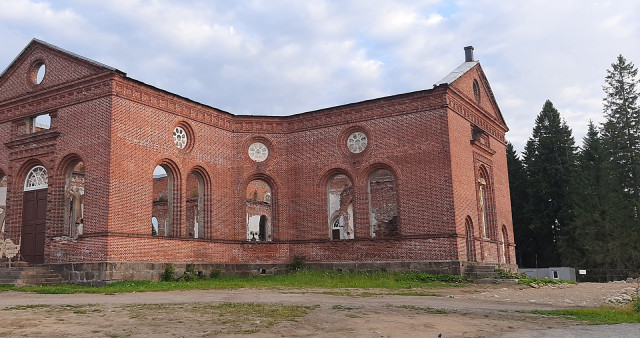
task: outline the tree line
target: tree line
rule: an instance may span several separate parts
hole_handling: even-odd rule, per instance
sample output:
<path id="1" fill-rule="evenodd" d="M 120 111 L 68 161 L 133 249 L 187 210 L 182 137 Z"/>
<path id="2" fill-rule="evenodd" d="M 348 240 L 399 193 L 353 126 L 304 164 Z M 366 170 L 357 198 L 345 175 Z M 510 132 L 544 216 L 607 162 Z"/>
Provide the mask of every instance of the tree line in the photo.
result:
<path id="1" fill-rule="evenodd" d="M 621 270 L 638 271 L 640 264 L 640 112 L 638 105 L 639 88 L 638 69 L 620 54 L 605 76 L 603 107 L 605 122 L 600 125 L 589 122 L 588 129 L 581 146 L 577 147 L 571 130 L 551 101 L 547 100 L 536 118 L 532 134 L 520 158 L 511 143 L 507 143 L 507 154 L 517 261 L 520 267 L 537 267 L 568 266 L 583 269 Z"/>

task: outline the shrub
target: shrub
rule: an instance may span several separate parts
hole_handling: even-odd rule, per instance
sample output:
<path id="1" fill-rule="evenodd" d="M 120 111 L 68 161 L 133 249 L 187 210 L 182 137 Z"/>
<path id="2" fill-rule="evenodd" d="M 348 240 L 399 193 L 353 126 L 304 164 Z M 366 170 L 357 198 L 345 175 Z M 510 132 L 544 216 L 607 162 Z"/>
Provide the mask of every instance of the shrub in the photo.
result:
<path id="1" fill-rule="evenodd" d="M 218 278 L 221 274 L 221 270 L 217 269 L 211 270 L 209 277 L 212 279 Z"/>
<path id="2" fill-rule="evenodd" d="M 307 257 L 303 256 L 294 255 L 293 261 L 287 265 L 288 269 L 294 271 L 296 271 L 302 269 L 304 266 L 306 258 Z"/>
<path id="3" fill-rule="evenodd" d="M 172 264 L 167 264 L 164 271 L 161 275 L 161 280 L 164 281 L 170 282 L 175 280 L 175 270 Z"/>

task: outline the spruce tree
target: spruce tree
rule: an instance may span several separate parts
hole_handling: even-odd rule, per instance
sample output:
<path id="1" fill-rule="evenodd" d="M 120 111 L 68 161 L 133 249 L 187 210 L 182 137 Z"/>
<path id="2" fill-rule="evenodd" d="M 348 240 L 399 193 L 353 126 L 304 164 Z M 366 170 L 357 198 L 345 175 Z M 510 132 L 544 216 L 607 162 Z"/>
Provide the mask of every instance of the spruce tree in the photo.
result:
<path id="1" fill-rule="evenodd" d="M 640 109 L 638 105 L 637 68 L 620 54 L 607 72 L 604 86 L 605 96 L 603 100 L 604 106 L 605 121 L 602 127 L 602 142 L 606 164 L 606 171 L 611 180 L 606 209 L 606 223 L 608 227 L 603 237 L 610 239 L 607 249 L 607 257 L 602 266 L 607 269 L 634 269 L 637 274 L 640 258 L 640 123 Z"/>
<path id="2" fill-rule="evenodd" d="M 512 217 L 516 248 L 516 261 L 519 266 L 528 267 L 535 266 L 535 257 L 531 245 L 533 238 L 533 234 L 530 228 L 530 224 L 528 215 L 526 211 L 527 199 L 527 179 L 524 167 L 513 145 L 507 140 L 506 147 L 510 194 Z"/>
<path id="3" fill-rule="evenodd" d="M 603 138 L 611 160 L 615 167 L 613 172 L 620 187 L 637 199 L 640 195 L 640 110 L 638 106 L 638 90 L 636 86 L 638 82 L 636 78 L 638 71 L 632 62 L 627 62 L 623 56 L 619 55 L 616 62 L 612 64 L 606 75 L 604 89 L 606 95 L 603 101 L 606 120 L 603 126 Z"/>
<path id="4" fill-rule="evenodd" d="M 583 139 L 583 144 L 577 156 L 577 171 L 573 184 L 575 213 L 575 218 L 565 233 L 561 243 L 561 251 L 563 259 L 563 265 L 590 269 L 597 268 L 603 268 L 609 265 L 607 261 L 614 242 L 611 236 L 613 225 L 609 211 L 612 191 L 605 153 L 599 133 L 592 121 L 590 121 L 587 134 Z"/>
<path id="5" fill-rule="evenodd" d="M 524 155 L 524 163 L 526 167 L 528 199 L 526 211 L 531 218 L 530 229 L 533 234 L 531 245 L 533 258 L 536 266 L 546 267 L 559 265 L 561 261 L 560 257 L 559 244 L 566 228 L 572 222 L 573 212 L 571 189 L 571 183 L 575 170 L 575 143 L 571 130 L 561 118 L 559 112 L 553 105 L 551 101 L 547 100 L 535 121 L 533 132 L 526 145 Z"/>

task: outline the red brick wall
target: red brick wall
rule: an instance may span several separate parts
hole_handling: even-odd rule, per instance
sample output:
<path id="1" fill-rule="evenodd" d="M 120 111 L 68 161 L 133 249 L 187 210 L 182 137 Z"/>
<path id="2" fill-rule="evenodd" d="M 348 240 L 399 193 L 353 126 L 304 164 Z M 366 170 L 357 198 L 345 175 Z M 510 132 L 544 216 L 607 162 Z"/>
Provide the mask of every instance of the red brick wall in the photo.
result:
<path id="1" fill-rule="evenodd" d="M 42 46 L 50 77 L 35 94 L 16 81 L 32 58 L 28 53 L 10 73 L 10 81 L 0 80 L 0 88 L 12 88 L 4 93 L 20 93 L 19 100 L 37 102 L 30 104 L 0 98 L 0 136 L 3 145 L 17 137 L 26 140 L 34 136 L 37 146 L 25 141 L 0 151 L 0 170 L 8 172 L 10 237 L 20 238 L 22 182 L 29 166 L 41 162 L 49 171 L 49 194 L 46 261 L 176 261 L 250 263 L 287 263 L 295 253 L 315 262 L 465 260 L 464 219 L 469 214 L 477 227 L 478 213 L 475 186 L 476 153 L 485 153 L 491 164 L 496 227 L 506 225 L 512 242 L 504 136 L 504 128 L 488 95 L 480 105 L 474 104 L 470 81 L 482 71 L 472 70 L 453 85 L 285 117 L 234 116 L 145 85 L 113 72 L 107 79 L 94 66 L 73 63 Z M 378 169 L 390 170 L 394 177 L 398 232 L 393 238 L 371 237 L 369 176 Z M 64 168 L 78 158 L 86 165 L 85 233 L 76 240 L 63 238 Z M 346 174 L 353 184 L 354 240 L 329 240 L 327 183 L 335 174 Z M 247 197 L 254 192 L 246 186 L 253 180 L 265 181 L 271 189 L 272 243 L 247 243 L 246 227 Z M 15 135 L 24 115 L 53 113 L 53 128 L 33 136 Z M 197 180 L 187 179 L 190 171 L 202 176 L 203 228 L 198 239 L 193 239 L 193 220 L 198 201 L 192 193 L 199 190 Z M 478 240 L 477 255 L 481 261 L 498 262 L 498 239 Z M 347 137 L 354 132 L 365 132 L 369 143 L 364 151 L 356 155 L 347 150 Z M 488 130 L 490 154 L 470 142 L 472 123 Z M 260 141 L 269 147 L 269 157 L 263 162 L 252 162 L 247 153 L 249 144 Z M 173 228 L 169 234 L 151 237 L 151 216 L 167 217 Z M 188 131 L 189 143 L 185 150 L 175 147 L 171 133 L 177 125 Z M 152 177 L 155 166 L 162 165 L 171 177 L 154 181 Z M 384 199 L 375 206 L 392 203 Z M 47 87 L 57 79 L 58 87 Z M 57 72 L 69 73 L 56 79 Z M 163 193 L 168 201 L 159 201 Z"/>

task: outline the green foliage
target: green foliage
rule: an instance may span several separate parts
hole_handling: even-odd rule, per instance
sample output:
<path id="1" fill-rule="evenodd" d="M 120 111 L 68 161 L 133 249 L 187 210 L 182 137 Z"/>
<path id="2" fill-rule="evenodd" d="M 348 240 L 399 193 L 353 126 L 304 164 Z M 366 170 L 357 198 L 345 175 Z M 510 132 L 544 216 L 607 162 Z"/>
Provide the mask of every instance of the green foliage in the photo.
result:
<path id="1" fill-rule="evenodd" d="M 640 298 L 635 298 L 632 304 L 632 308 L 635 313 L 640 313 Z"/>
<path id="2" fill-rule="evenodd" d="M 528 200 L 528 190 L 527 192 L 528 182 L 524 166 L 515 149 L 511 143 L 507 141 L 506 148 L 507 160 L 512 216 L 513 226 L 513 230 L 515 234 L 516 254 L 517 262 L 522 266 L 535 266 L 535 260 L 532 254 L 533 250 L 532 246 L 534 234 L 530 227 L 530 215 L 526 212 Z"/>
<path id="3" fill-rule="evenodd" d="M 293 261 L 287 265 L 288 269 L 292 271 L 296 271 L 302 269 L 304 266 L 306 260 L 305 256 L 298 255 L 294 255 Z"/>
<path id="4" fill-rule="evenodd" d="M 420 272 L 393 272 L 379 271 L 344 273 L 335 271 L 302 269 L 295 272 L 283 275 L 244 277 L 230 276 L 219 276 L 215 278 L 197 278 L 187 282 L 174 280 L 157 282 L 145 281 L 124 281 L 111 283 L 103 287 L 96 287 L 66 284 L 55 285 L 12 287 L 11 290 L 28 292 L 65 294 L 80 293 L 94 293 L 113 294 L 127 292 L 140 292 L 186 290 L 218 289 L 259 288 L 276 288 L 285 287 L 335 289 L 352 288 L 377 289 L 389 289 L 393 290 L 432 287 L 464 286 L 468 280 L 460 276 L 444 275 L 436 275 Z M 166 275 L 174 276 L 175 272 L 172 267 L 165 271 Z M 361 294 L 357 296 L 367 296 Z"/>
<path id="5" fill-rule="evenodd" d="M 572 211 L 573 205 L 571 191 L 573 178 L 575 174 L 575 143 L 571 130 L 551 102 L 547 100 L 535 121 L 533 132 L 526 145 L 524 155 L 524 164 L 526 165 L 528 200 L 525 208 L 531 221 L 530 228 L 532 236 L 531 245 L 531 251 L 521 256 L 527 260 L 523 266 L 556 266 L 560 264 L 558 245 L 567 228 L 573 219 Z"/>
<path id="6" fill-rule="evenodd" d="M 217 269 L 212 269 L 209 275 L 209 278 L 214 279 L 220 277 L 221 274 L 221 270 Z"/>
<path id="7" fill-rule="evenodd" d="M 632 323 L 640 323 L 640 312 L 636 312 L 633 307 L 634 305 L 629 304 L 628 306 L 618 307 L 609 307 L 609 306 L 592 309 L 571 309 L 561 310 L 539 311 L 532 311 L 532 313 L 544 315 L 557 316 L 561 316 L 569 320 L 584 321 L 594 324 L 609 324 Z"/>
<path id="8" fill-rule="evenodd" d="M 540 279 L 535 277 L 533 278 L 523 277 L 519 279 L 518 284 L 523 285 L 528 285 L 532 284 L 541 285 L 549 285 L 570 284 L 576 284 L 576 282 L 568 280 L 564 280 L 547 278 Z"/>
<path id="9" fill-rule="evenodd" d="M 195 265 L 193 264 L 187 264 L 184 272 L 183 275 L 178 278 L 179 283 L 180 282 L 190 282 L 200 278 L 201 274 L 199 274 L 197 270 L 196 272 Z"/>
<path id="10" fill-rule="evenodd" d="M 175 279 L 175 269 L 172 264 L 167 264 L 164 271 L 161 275 L 160 279 L 163 281 L 167 282 L 174 281 Z"/>

